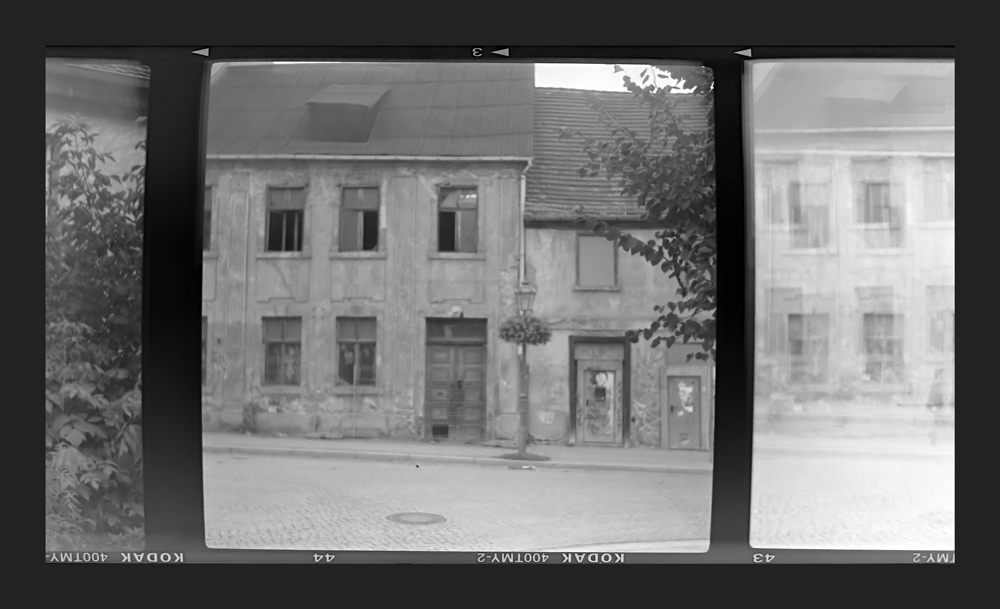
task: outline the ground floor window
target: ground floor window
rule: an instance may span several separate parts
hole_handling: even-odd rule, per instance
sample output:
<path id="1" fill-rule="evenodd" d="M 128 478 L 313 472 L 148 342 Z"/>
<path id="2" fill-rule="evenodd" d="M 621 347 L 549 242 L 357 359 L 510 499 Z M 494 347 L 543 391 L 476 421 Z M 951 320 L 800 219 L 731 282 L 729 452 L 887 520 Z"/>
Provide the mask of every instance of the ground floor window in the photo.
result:
<path id="1" fill-rule="evenodd" d="M 338 383 L 350 385 L 370 386 L 375 385 L 376 375 L 376 318 L 339 317 L 337 321 L 338 365 Z"/>
<path id="2" fill-rule="evenodd" d="M 827 377 L 829 334 L 829 316 L 824 314 L 793 314 L 788 316 L 788 330 L 790 365 L 790 381 L 800 383 L 826 383 Z"/>
<path id="3" fill-rule="evenodd" d="M 903 315 L 871 313 L 863 316 L 864 379 L 868 381 L 883 382 L 898 382 L 904 379 L 903 338 Z"/>
<path id="4" fill-rule="evenodd" d="M 299 385 L 301 381 L 300 369 L 301 365 L 301 331 L 302 323 L 301 318 L 293 317 L 264 318 L 265 371 L 264 378 L 264 384 L 271 385 Z"/>

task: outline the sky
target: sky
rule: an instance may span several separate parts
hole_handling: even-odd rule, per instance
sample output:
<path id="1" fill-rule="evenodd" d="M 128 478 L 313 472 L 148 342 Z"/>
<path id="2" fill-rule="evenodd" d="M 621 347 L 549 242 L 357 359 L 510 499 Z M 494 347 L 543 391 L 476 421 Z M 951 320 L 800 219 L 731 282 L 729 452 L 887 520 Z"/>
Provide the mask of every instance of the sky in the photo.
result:
<path id="1" fill-rule="evenodd" d="M 614 64 L 584 64 L 565 63 L 561 64 L 536 64 L 536 86 L 540 87 L 581 89 L 607 91 L 627 91 L 622 84 L 622 73 L 614 73 Z M 637 80 L 644 65 L 624 65 L 625 72 Z M 278 64 L 303 62 L 273 62 Z"/>

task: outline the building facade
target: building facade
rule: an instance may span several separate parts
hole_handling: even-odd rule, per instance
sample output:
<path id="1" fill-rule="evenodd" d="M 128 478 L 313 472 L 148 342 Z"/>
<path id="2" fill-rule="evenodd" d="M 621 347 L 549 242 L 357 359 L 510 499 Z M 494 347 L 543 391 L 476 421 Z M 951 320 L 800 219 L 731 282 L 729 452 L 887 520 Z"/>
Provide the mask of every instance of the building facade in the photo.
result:
<path id="1" fill-rule="evenodd" d="M 758 113 L 754 116 L 756 283 L 757 394 L 788 394 L 807 399 L 849 399 L 917 406 L 925 404 L 933 379 L 943 377 L 948 401 L 954 405 L 955 235 L 954 65 L 828 64 L 818 67 L 791 62 L 773 68 L 756 91 Z"/>
<path id="2" fill-rule="evenodd" d="M 203 283 L 203 421 L 206 429 L 246 428 L 293 433 L 315 432 L 471 441 L 512 436 L 516 428 L 517 353 L 498 338 L 498 324 L 514 311 L 514 293 L 518 280 L 518 235 L 523 173 L 531 156 L 532 65 L 343 64 L 315 66 L 231 66 L 215 74 L 210 100 Z"/>
<path id="3" fill-rule="evenodd" d="M 711 447 L 714 394 L 712 365 L 686 356 L 702 350 L 701 344 L 652 345 L 647 339 L 633 344 L 624 337 L 625 331 L 646 328 L 657 315 L 652 306 L 672 300 L 677 288 L 676 282 L 641 257 L 631 256 L 603 237 L 584 231 L 574 221 L 580 208 L 590 217 L 602 219 L 644 241 L 654 238 L 656 227 L 642 220 L 636 201 L 621 197 L 619 187 L 602 177 L 580 177 L 577 170 L 588 162 L 579 141 L 559 138 L 562 127 L 580 131 L 586 137 L 607 138 L 607 131 L 586 101 L 594 95 L 614 120 L 640 133 L 648 130 L 646 110 L 629 94 L 538 88 L 535 95 L 535 156 L 527 181 L 525 237 L 527 277 L 538 288 L 533 313 L 550 325 L 553 335 L 549 344 L 529 348 L 531 435 L 549 440 L 581 445 L 625 446 L 707 451 Z M 706 124 L 696 101 L 679 98 L 678 108 L 696 129 Z"/>

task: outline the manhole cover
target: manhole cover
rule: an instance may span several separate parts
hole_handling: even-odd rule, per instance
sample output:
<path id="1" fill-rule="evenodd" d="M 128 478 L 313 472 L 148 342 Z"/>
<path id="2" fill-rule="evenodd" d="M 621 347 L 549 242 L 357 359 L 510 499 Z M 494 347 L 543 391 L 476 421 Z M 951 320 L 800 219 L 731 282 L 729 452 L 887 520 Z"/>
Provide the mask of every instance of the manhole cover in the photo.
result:
<path id="1" fill-rule="evenodd" d="M 388 519 L 398 523 L 414 525 L 424 525 L 440 523 L 446 520 L 443 516 L 427 513 L 400 513 L 387 516 Z"/>

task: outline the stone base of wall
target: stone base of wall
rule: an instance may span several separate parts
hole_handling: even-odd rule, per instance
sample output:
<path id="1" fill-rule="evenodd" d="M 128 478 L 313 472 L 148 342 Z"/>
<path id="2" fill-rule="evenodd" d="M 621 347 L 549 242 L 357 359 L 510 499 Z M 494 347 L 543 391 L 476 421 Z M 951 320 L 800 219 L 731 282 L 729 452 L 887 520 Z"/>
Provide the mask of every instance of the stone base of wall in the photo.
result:
<path id="1" fill-rule="evenodd" d="M 416 439 L 420 437 L 412 416 L 398 413 L 389 414 L 370 411 L 357 413 L 341 412 L 329 412 L 316 408 L 256 407 L 251 425 L 247 418 L 247 409 L 239 405 L 229 405 L 222 407 L 209 402 L 202 405 L 202 423 L 204 431 L 251 431 L 265 434 L 274 433 L 295 436 L 303 436 L 309 434 L 335 433 L 340 437 L 387 437 Z"/>

